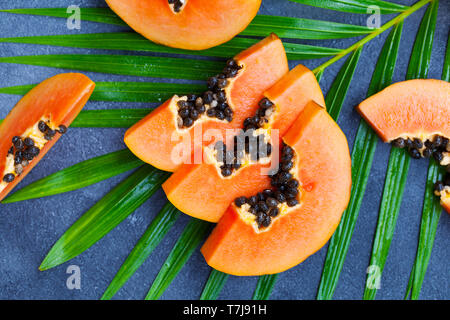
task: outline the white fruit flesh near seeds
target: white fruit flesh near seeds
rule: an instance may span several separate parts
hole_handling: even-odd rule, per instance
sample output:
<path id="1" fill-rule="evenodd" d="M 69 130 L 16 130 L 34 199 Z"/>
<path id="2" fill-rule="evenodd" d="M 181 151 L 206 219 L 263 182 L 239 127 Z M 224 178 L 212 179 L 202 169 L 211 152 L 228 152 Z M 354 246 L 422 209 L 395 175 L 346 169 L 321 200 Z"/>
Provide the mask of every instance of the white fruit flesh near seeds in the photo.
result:
<path id="1" fill-rule="evenodd" d="M 247 166 L 258 163 L 261 164 L 266 164 L 270 163 L 271 158 L 270 156 L 263 158 L 261 158 L 257 161 L 251 159 L 251 155 L 244 152 L 244 157 L 239 160 L 241 165 L 239 169 L 233 171 L 231 175 L 223 178 L 221 171 L 221 167 L 224 163 L 217 160 L 218 151 L 214 148 L 214 144 L 211 146 L 205 147 L 205 154 L 207 163 L 214 164 L 219 176 L 224 179 L 231 179 L 236 175 L 238 171 Z M 256 137 L 261 134 L 264 135 L 264 139 L 265 145 L 271 141 L 270 136 L 270 129 L 258 129 L 253 132 L 252 136 Z"/>
<path id="2" fill-rule="evenodd" d="M 188 0 L 179 0 L 179 2 L 183 5 L 179 8 L 181 9 L 177 12 L 175 12 L 174 6 L 175 8 L 175 3 L 171 4 L 169 2 L 169 6 L 173 12 L 173 13 L 177 14 L 182 12 L 184 8 L 185 7 Z"/>
<path id="3" fill-rule="evenodd" d="M 179 97 L 180 96 L 175 95 L 169 107 L 173 115 L 177 132 L 181 133 L 181 134 L 186 132 L 193 128 L 195 126 L 205 122 L 213 120 L 219 122 L 227 123 L 228 122 L 224 119 L 225 120 L 219 120 L 219 119 L 207 116 L 206 112 L 211 106 L 209 104 L 205 104 L 206 111 L 197 118 L 192 126 L 188 127 L 180 126 L 180 122 L 183 119 L 179 116 L 178 111 L 179 110 L 178 103 L 180 101 L 187 101 L 187 96 L 183 96 Z"/>
<path id="4" fill-rule="evenodd" d="M 44 121 L 53 131 L 55 126 L 50 122 L 48 118 L 43 117 L 31 127 L 24 132 L 20 137 L 24 139 L 28 137 L 33 139 L 36 147 L 42 149 L 48 141 L 44 138 L 44 134 L 39 130 L 38 125 L 40 121 Z M 6 159 L 5 169 L 1 177 L 0 188 L 0 193 L 7 187 L 9 183 L 3 181 L 3 177 L 7 174 L 12 174 L 15 176 L 19 176 L 15 169 L 14 156 L 15 155 L 9 154 Z"/>
<path id="5" fill-rule="evenodd" d="M 187 101 L 187 96 L 182 96 L 174 95 L 170 104 L 169 108 L 173 114 L 176 130 L 180 133 L 186 132 L 195 126 L 206 121 L 211 121 L 211 120 L 219 122 L 228 123 L 227 119 L 221 120 L 215 117 L 209 117 L 207 114 L 208 109 L 212 107 L 216 107 L 218 103 L 213 101 L 211 104 L 204 104 L 205 108 L 205 112 L 199 115 L 199 119 L 195 120 L 193 125 L 189 127 L 184 127 L 179 125 L 182 120 L 178 113 L 179 108 L 177 103 L 180 101 Z M 235 82 L 238 77 L 245 72 L 246 66 L 240 63 L 238 73 L 235 77 L 231 78 L 227 78 L 228 82 L 227 86 L 221 90 L 225 90 L 226 101 L 229 106 L 233 112 L 235 111 L 232 103 L 229 98 L 231 96 L 231 92 Z"/>
<path id="6" fill-rule="evenodd" d="M 444 198 L 450 197 L 450 186 L 445 186 L 442 191 L 439 192 L 437 191 L 434 192 L 436 196 L 442 197 L 440 198 L 442 199 L 446 199 Z"/>

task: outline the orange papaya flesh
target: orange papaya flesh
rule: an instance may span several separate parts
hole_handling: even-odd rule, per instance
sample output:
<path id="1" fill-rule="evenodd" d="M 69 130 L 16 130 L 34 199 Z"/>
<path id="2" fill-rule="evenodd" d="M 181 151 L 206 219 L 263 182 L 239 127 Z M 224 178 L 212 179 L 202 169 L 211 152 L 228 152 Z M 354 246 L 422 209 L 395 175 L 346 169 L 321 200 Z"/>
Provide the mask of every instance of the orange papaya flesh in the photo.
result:
<path id="1" fill-rule="evenodd" d="M 431 135 L 439 134 L 440 136 L 450 137 L 450 123 L 449 119 L 450 109 L 450 84 L 446 81 L 431 79 L 415 79 L 396 83 L 363 101 L 357 108 L 360 113 L 378 134 L 384 142 L 389 142 L 399 137 L 416 137 L 424 140 Z"/>
<path id="2" fill-rule="evenodd" d="M 276 35 L 273 34 L 237 55 L 234 60 L 240 68 L 236 76 L 228 79 L 228 84 L 224 90 L 213 87 L 216 92 L 224 91 L 226 96 L 226 103 L 232 111 L 232 119 L 226 119 L 222 120 L 208 115 L 208 110 L 204 110 L 200 117 L 189 127 L 179 126 L 181 108 L 179 106 L 180 100 L 186 100 L 187 97 L 174 96 L 128 130 L 125 135 L 124 141 L 131 151 L 142 160 L 162 170 L 173 172 L 183 163 L 189 163 L 193 152 L 202 146 L 210 144 L 212 140 L 203 135 L 211 129 L 219 130 L 224 136 L 227 129 L 241 128 L 244 119 L 253 114 L 257 108 L 257 104 L 263 96 L 263 92 L 269 88 L 289 71 L 286 56 L 282 42 Z M 213 102 L 206 104 L 205 94 L 201 95 L 206 109 L 212 109 Z M 187 145 L 180 154 L 178 147 Z"/>
<path id="3" fill-rule="evenodd" d="M 2 175 L 0 183 L 0 200 L 4 199 L 9 192 L 25 177 L 59 139 L 79 113 L 88 100 L 94 89 L 95 85 L 88 77 L 77 73 L 68 73 L 55 76 L 44 81 L 35 87 L 24 96 L 11 111 L 0 125 L 0 171 Z M 47 127 L 45 133 L 39 130 L 38 125 L 42 120 Z M 33 143 L 31 144 L 26 138 L 32 139 Z M 7 175 L 14 180 L 9 182 Z M 19 150 L 23 153 L 18 155 Z"/>
<path id="4" fill-rule="evenodd" d="M 279 130 L 279 135 L 281 138 L 289 128 L 292 123 L 302 111 L 304 107 L 311 99 L 325 108 L 325 100 L 321 89 L 313 72 L 303 65 L 299 64 L 281 79 L 273 86 L 265 92 L 264 96 L 270 100 L 275 105 L 276 111 L 269 125 L 271 128 Z"/>
<path id="5" fill-rule="evenodd" d="M 450 84 L 446 81 L 431 79 L 417 79 L 397 83 L 390 86 L 362 102 L 357 108 L 360 113 L 385 142 L 391 142 L 393 146 L 407 149 L 412 158 L 433 157 L 441 166 L 447 166 L 447 172 L 450 168 L 450 123 L 449 119 L 450 113 Z M 435 194 L 441 197 L 441 202 L 449 213 L 448 207 L 450 190 L 450 172 L 443 180 L 435 183 Z"/>
<path id="6" fill-rule="evenodd" d="M 351 162 L 346 137 L 324 108 L 310 101 L 283 138 L 283 142 L 295 151 L 295 165 L 293 169 L 300 184 L 299 204 L 292 207 L 281 206 L 279 215 L 273 219 L 269 227 L 260 229 L 254 220 L 234 204 L 229 207 L 201 249 L 207 263 L 212 267 L 220 271 L 239 276 L 249 276 L 278 273 L 286 270 L 300 263 L 317 251 L 328 241 L 338 225 L 342 214 L 348 204 L 351 186 Z"/>
<path id="7" fill-rule="evenodd" d="M 228 41 L 246 28 L 256 15 L 261 4 L 261 0 L 185 0 L 183 6 L 177 6 L 177 1 L 171 5 L 168 0 L 106 0 L 109 7 L 137 32 L 154 42 L 173 47 L 192 50 L 202 50 L 213 47 Z"/>
<path id="8" fill-rule="evenodd" d="M 237 197 L 241 195 L 250 195 L 255 192 L 256 188 L 261 187 L 270 188 L 270 180 L 267 175 L 271 164 L 271 155 L 265 153 L 262 159 L 252 159 L 248 153 L 244 158 L 240 160 L 240 167 L 226 175 L 222 169 L 226 159 L 218 160 L 216 147 L 204 146 L 202 156 L 202 163 L 198 164 L 184 164 L 163 183 L 162 187 L 170 202 L 181 211 L 196 218 L 212 222 L 217 222 L 226 210 L 230 203 Z M 256 133 L 264 136 L 266 140 L 275 141 L 278 137 L 270 137 L 265 131 L 261 130 Z M 273 149 L 277 148 L 278 143 L 274 142 Z"/>
<path id="9" fill-rule="evenodd" d="M 213 222 L 217 222 L 236 197 L 250 195 L 262 188 L 270 188 L 270 180 L 267 175 L 271 162 L 271 157 L 255 161 L 248 161 L 248 159 L 239 159 L 243 165 L 227 174 L 219 169 L 223 164 L 208 160 L 203 156 L 203 163 L 184 164 L 162 185 L 166 195 L 173 205 L 183 212 L 196 218 Z M 314 74 L 304 66 L 299 65 L 287 74 L 276 84 L 265 92 L 265 97 L 261 101 L 269 104 L 273 110 L 267 118 L 267 122 L 260 127 L 256 127 L 254 121 L 244 120 L 244 132 L 248 133 L 255 129 L 255 135 L 263 134 L 273 150 L 278 149 L 279 140 L 306 105 L 308 101 L 315 99 L 324 106 L 323 96 Z M 221 138 L 228 146 L 231 139 Z M 269 110 L 261 105 L 256 114 L 261 110 Z M 260 116 L 249 117 L 250 120 Z M 236 154 L 232 155 L 237 158 Z"/>

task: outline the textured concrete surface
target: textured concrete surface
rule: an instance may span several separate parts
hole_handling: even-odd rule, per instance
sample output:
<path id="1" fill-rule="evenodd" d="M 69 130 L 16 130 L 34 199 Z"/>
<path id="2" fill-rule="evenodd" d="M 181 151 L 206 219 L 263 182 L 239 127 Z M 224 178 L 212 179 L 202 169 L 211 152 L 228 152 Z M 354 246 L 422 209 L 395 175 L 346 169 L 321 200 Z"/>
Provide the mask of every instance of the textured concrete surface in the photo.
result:
<path id="1" fill-rule="evenodd" d="M 128 173 L 81 190 L 47 198 L 0 206 L 0 299 L 95 299 L 99 298 L 144 230 L 166 201 L 164 194 L 160 191 L 114 230 L 86 252 L 71 261 L 49 271 L 39 273 L 38 266 L 54 243 L 73 222 L 125 177 Z M 427 165 L 427 160 L 412 161 L 406 190 L 378 295 L 378 299 L 399 299 L 403 298 L 416 250 Z M 360 299 L 363 293 L 367 266 L 369 261 L 389 152 L 389 146 L 379 143 L 367 189 L 354 234 L 335 295 L 335 299 Z M 49 174 L 86 159 L 124 148 L 122 129 L 71 129 L 19 186 L 22 187 Z M 67 30 L 65 19 L 16 15 L 0 13 L 0 37 L 103 32 L 128 30 L 122 27 L 83 22 L 80 31 Z M 375 63 L 387 33 L 366 45 L 342 111 L 339 122 L 352 146 L 360 118 L 352 108 L 365 97 Z M 313 299 L 316 293 L 327 248 L 325 247 L 302 264 L 281 274 L 272 295 L 272 299 Z M 446 299 L 450 298 L 449 267 L 450 216 L 443 214 L 438 229 L 435 244 L 421 295 L 422 299 Z M 151 256 L 115 297 L 122 299 L 142 299 L 187 221 L 188 217 L 182 217 Z M 197 299 L 210 271 L 198 249 L 163 296 L 163 299 Z M 364 25 L 368 16 L 339 13 L 300 5 L 283 0 L 264 0 L 260 13 L 319 19 Z M 36 83 L 65 70 L 11 64 L 0 64 L 0 87 Z M 450 1 L 441 1 L 429 77 L 440 78 L 450 22 Z M 404 79 L 413 42 L 424 8 L 408 18 L 405 23 L 398 62 L 394 77 L 395 82 Z M 104 51 L 15 44 L 0 44 L 0 56 L 31 55 L 57 53 L 105 53 Z M 66 7 L 72 4 L 88 7 L 105 6 L 104 0 L 70 1 L 66 0 L 17 1 L 0 1 L 0 9 L 31 7 Z M 256 284 L 257 277 L 230 277 L 221 294 L 220 299 L 250 299 Z M 81 290 L 66 289 L 67 267 L 72 264 L 81 267 Z M 87 73 L 95 81 L 162 81 L 154 79 Z M 145 107 L 149 104 L 89 102 L 86 109 L 129 107 Z M 21 97 L 0 94 L 0 116 L 4 117 Z M 343 62 L 342 60 L 326 70 L 321 85 L 326 92 Z M 328 41 L 301 41 L 305 43 L 320 44 L 343 48 L 353 43 L 354 39 Z M 301 61 L 312 69 L 325 60 Z M 414 0 L 398 0 L 399 3 L 412 4 Z M 382 21 L 386 22 L 392 16 L 383 16 Z M 130 52 L 115 52 L 122 54 L 137 54 Z M 291 67 L 299 61 L 293 61 Z"/>

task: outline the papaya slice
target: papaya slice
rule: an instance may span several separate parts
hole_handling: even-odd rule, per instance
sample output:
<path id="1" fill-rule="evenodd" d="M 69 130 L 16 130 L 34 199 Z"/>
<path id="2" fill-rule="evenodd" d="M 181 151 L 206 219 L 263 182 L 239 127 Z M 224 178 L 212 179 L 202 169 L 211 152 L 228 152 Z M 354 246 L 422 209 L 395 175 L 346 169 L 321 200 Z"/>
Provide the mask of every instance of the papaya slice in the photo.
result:
<path id="1" fill-rule="evenodd" d="M 201 50 L 213 47 L 226 42 L 245 29 L 256 15 L 261 4 L 261 0 L 217 0 L 213 1 L 207 0 L 106 0 L 109 7 L 137 32 L 154 42 L 173 47 L 192 50 Z"/>
<path id="2" fill-rule="evenodd" d="M 207 263 L 212 267 L 220 271 L 239 276 L 249 276 L 278 273 L 286 270 L 300 263 L 317 251 L 327 242 L 340 222 L 341 216 L 348 204 L 351 186 L 351 161 L 346 137 L 324 108 L 311 100 L 283 138 L 283 144 L 281 156 L 282 166 L 279 172 L 271 176 L 273 190 L 266 190 L 256 195 L 257 201 L 252 197 L 239 197 L 227 210 L 201 249 Z M 282 168 L 290 162 L 290 168 Z"/>
<path id="3" fill-rule="evenodd" d="M 319 85 L 313 73 L 303 65 L 298 65 L 264 93 L 264 98 L 258 103 L 259 107 L 253 116 L 245 119 L 243 125 L 244 131 L 238 131 L 232 141 L 225 136 L 220 137 L 219 141 L 224 141 L 230 148 L 223 147 L 213 149 L 205 147 L 204 152 L 203 163 L 184 164 L 163 184 L 163 188 L 169 200 L 181 211 L 196 218 L 213 222 L 217 222 L 235 198 L 239 196 L 249 196 L 260 189 L 270 188 L 270 180 L 267 175 L 273 156 L 270 151 L 278 148 L 279 140 L 310 100 L 314 100 L 324 106 L 325 102 Z M 242 141 L 240 148 L 235 147 Z M 240 156 L 238 150 L 242 150 Z M 260 142 L 265 145 L 259 146 Z M 215 152 L 215 156 L 210 155 Z"/>
<path id="4" fill-rule="evenodd" d="M 67 73 L 55 76 L 44 81 L 35 87 L 24 96 L 11 111 L 0 125 L 0 173 L 2 173 L 0 184 L 0 201 L 24 178 L 66 131 L 88 100 L 96 84 L 84 75 L 76 73 Z"/>
<path id="5" fill-rule="evenodd" d="M 211 129 L 216 129 L 223 133 L 228 129 L 241 128 L 244 119 L 253 114 L 258 107 L 257 103 L 263 96 L 263 92 L 272 86 L 285 74 L 289 71 L 286 56 L 282 42 L 276 35 L 272 34 L 227 62 L 225 69 L 221 74 L 208 79 L 208 91 L 200 95 L 174 96 L 137 123 L 126 132 L 124 140 L 126 144 L 133 153 L 142 160 L 162 170 L 174 172 L 182 163 L 190 163 L 192 154 L 203 145 L 208 145 L 212 141 L 202 134 Z"/>
<path id="6" fill-rule="evenodd" d="M 360 113 L 384 141 L 391 143 L 394 147 L 405 148 L 414 159 L 419 159 L 425 157 L 432 157 L 441 165 L 446 167 L 447 173 L 443 181 L 437 181 L 435 185 L 435 194 L 441 197 L 441 203 L 450 214 L 450 123 L 449 119 L 450 111 L 450 84 L 446 81 L 431 79 L 418 79 L 396 83 L 363 101 L 357 108 Z"/>

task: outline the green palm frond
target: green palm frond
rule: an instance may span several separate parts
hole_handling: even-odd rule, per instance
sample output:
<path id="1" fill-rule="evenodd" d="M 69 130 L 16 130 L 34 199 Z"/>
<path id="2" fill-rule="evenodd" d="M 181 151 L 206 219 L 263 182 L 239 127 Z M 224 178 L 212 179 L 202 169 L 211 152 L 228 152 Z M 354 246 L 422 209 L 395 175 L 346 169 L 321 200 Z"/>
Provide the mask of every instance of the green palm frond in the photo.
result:
<path id="1" fill-rule="evenodd" d="M 143 235 L 125 261 L 106 290 L 101 299 L 104 300 L 110 300 L 117 292 L 128 280 L 134 273 L 145 261 L 175 223 L 180 215 L 182 213 L 174 207 L 171 203 L 167 203 L 151 223 Z"/>
<path id="2" fill-rule="evenodd" d="M 159 272 L 150 289 L 145 299 L 148 300 L 158 300 L 164 292 L 197 248 L 204 239 L 209 230 L 210 230 L 211 224 L 205 221 L 192 218 L 188 223 Z"/>
<path id="3" fill-rule="evenodd" d="M 94 101 L 103 101 L 126 102 L 163 102 L 176 94 L 181 95 L 186 95 L 192 93 L 199 93 L 205 91 L 206 85 L 190 84 L 166 83 L 144 82 L 97 82 L 93 93 L 89 100 Z M 0 88 L 0 94 L 5 94 L 24 95 L 36 85 L 22 85 L 20 86 L 13 86 Z"/>
<path id="4" fill-rule="evenodd" d="M 85 128 L 129 128 L 148 114 L 154 109 L 148 108 L 140 108 L 138 109 L 118 109 L 96 110 L 83 110 L 73 122 L 70 127 Z M 0 119 L 1 124 L 4 119 Z"/>
<path id="5" fill-rule="evenodd" d="M 361 55 L 362 47 L 361 47 L 354 51 L 341 68 L 329 90 L 325 99 L 327 109 L 332 118 L 336 121 L 340 113 L 349 87 L 358 63 L 360 55 Z M 276 283 L 277 275 L 266 275 L 260 277 L 255 290 L 253 298 L 255 299 L 260 298 L 264 300 L 268 299 Z"/>
<path id="6" fill-rule="evenodd" d="M 42 270 L 47 270 L 65 262 L 80 254 L 89 248 L 108 233 L 152 196 L 160 187 L 163 181 L 167 179 L 169 174 L 155 169 L 149 165 L 144 165 L 139 169 L 118 185 L 98 202 L 70 227 L 51 249 L 43 261 L 39 269 Z"/>
<path id="7" fill-rule="evenodd" d="M 439 199 L 434 193 L 434 183 L 443 178 L 442 170 L 438 164 L 432 159 L 428 169 L 427 179 L 420 231 L 419 240 L 416 257 L 411 273 L 409 282 L 407 288 L 405 298 L 406 300 L 410 296 L 412 300 L 417 300 L 424 280 L 427 268 L 433 246 L 438 224 L 442 211 Z"/>
<path id="8" fill-rule="evenodd" d="M 255 36 L 264 37 L 273 32 L 277 33 L 280 37 L 298 39 L 333 39 L 353 37 L 369 33 L 373 30 L 364 26 L 351 25 L 326 21 L 297 18 L 277 16 L 257 15 L 251 23 L 241 34 L 244 36 Z M 112 11 L 108 8 L 81 8 L 81 20 L 126 26 L 126 24 Z M 19 14 L 25 14 L 47 16 L 66 18 L 71 14 L 66 13 L 66 8 L 47 8 L 45 9 L 22 9 L 0 10 L 0 12 Z"/>
<path id="9" fill-rule="evenodd" d="M 149 108 L 141 108 L 139 109 L 118 109 L 96 110 L 85 110 L 81 112 L 71 125 L 71 127 L 92 128 L 128 128 L 130 127 L 143 118 L 153 110 Z"/>
<path id="10" fill-rule="evenodd" d="M 135 157 L 128 149 L 118 151 L 84 161 L 50 175 L 31 184 L 14 193 L 1 202 L 4 203 L 10 203 L 32 199 L 40 198 L 59 194 L 83 188 L 136 168 L 144 164 L 143 162 Z"/>
<path id="11" fill-rule="evenodd" d="M 126 32 L 6 38 L 0 38 L 0 42 L 63 46 L 77 48 L 141 51 L 153 53 L 184 54 L 193 58 L 116 55 L 53 55 L 0 57 L 0 63 L 12 63 L 114 74 L 173 79 L 202 80 L 222 70 L 223 62 L 194 58 L 200 56 L 223 58 L 231 57 L 259 40 L 249 36 L 263 37 L 274 31 L 282 38 L 301 39 L 333 39 L 365 36 L 350 47 L 343 49 L 284 42 L 288 58 L 293 60 L 332 57 L 313 71 L 319 81 L 327 68 L 344 57 L 350 55 L 333 82 L 326 99 L 329 112 L 334 119 L 338 118 L 364 45 L 388 29 L 392 28 L 379 57 L 368 92 L 369 96 L 381 90 L 391 82 L 397 56 L 404 19 L 431 2 L 416 38 L 407 78 L 425 78 L 428 71 L 438 4 L 438 0 L 421 0 L 410 7 L 380 0 L 290 0 L 303 4 L 339 11 L 367 14 L 369 6 L 378 6 L 382 13 L 399 13 L 379 29 L 319 20 L 259 15 L 241 35 L 218 47 L 202 51 L 190 51 L 171 48 L 152 43 L 136 33 Z M 81 217 L 55 244 L 41 265 L 42 270 L 54 267 L 82 253 L 113 229 L 156 191 L 169 174 L 145 165 L 122 182 Z M 361 120 L 352 154 L 352 170 L 353 186 L 349 205 L 336 232 L 330 242 L 317 297 L 319 299 L 332 299 L 348 249 L 364 194 L 378 138 L 365 122 Z M 143 164 L 128 151 L 114 153 L 82 162 L 33 183 L 7 198 L 4 202 L 13 202 L 75 190 L 106 179 Z M 410 158 L 401 150 L 393 149 L 388 169 L 371 263 L 384 267 L 401 200 Z M 93 101 L 146 102 L 160 102 L 175 94 L 203 92 L 204 85 L 191 84 L 119 82 L 99 82 L 92 96 Z M 119 270 L 101 299 L 111 299 L 150 255 L 181 214 L 171 204 L 167 204 L 153 221 Z M 146 299 L 159 299 L 210 230 L 210 223 L 191 219 L 159 272 L 148 293 Z M 430 164 L 427 183 L 418 251 L 407 292 L 414 300 L 418 297 L 428 263 L 440 213 L 437 201 L 430 193 L 430 184 L 439 176 L 436 165 Z M 129 127 L 149 113 L 150 109 L 83 110 L 71 126 L 75 127 Z M 89 21 L 126 26 L 124 22 L 108 8 L 82 8 L 81 19 Z M 227 274 L 212 269 L 200 299 L 217 299 L 228 278 Z M 279 275 L 260 276 L 253 298 L 258 300 L 269 299 Z M 19 14 L 30 14 L 65 18 L 69 15 L 64 7 L 43 9 L 17 9 L 0 11 Z M 0 93 L 21 95 L 27 92 L 33 85 L 0 88 Z M 364 299 L 374 299 L 376 290 L 366 289 Z M 100 166 L 108 168 L 98 176 L 88 174 Z M 80 173 L 91 178 L 81 182 L 76 181 Z M 447 57 L 443 73 L 448 75 L 450 71 Z"/>
<path id="12" fill-rule="evenodd" d="M 259 277 L 259 279 L 252 298 L 254 300 L 267 300 L 269 299 L 278 278 L 278 274 L 275 274 L 271 275 L 266 275 Z"/>
<path id="13" fill-rule="evenodd" d="M 364 294 L 364 300 L 375 299 L 376 294 L 378 289 L 376 285 L 373 285 L 372 280 L 378 281 L 383 272 L 393 235 L 402 200 L 408 174 L 410 161 L 410 157 L 404 149 L 392 148 L 389 160 L 383 194 L 380 209 L 377 227 L 374 240 L 370 262 L 370 266 L 376 267 L 376 277 L 369 273 L 367 279 Z M 431 2 L 422 20 L 416 39 L 411 56 L 406 78 L 410 79 L 427 77 L 430 60 L 437 15 L 438 5 L 438 0 Z"/>
<path id="14" fill-rule="evenodd" d="M 348 59 L 340 70 L 337 76 L 327 94 L 325 100 L 328 112 L 336 122 L 342 109 L 343 104 L 349 87 L 355 71 L 362 51 L 362 47 L 359 47 Z"/>
<path id="15" fill-rule="evenodd" d="M 439 202 L 439 198 L 434 195 L 434 182 L 442 180 L 442 173 L 437 163 L 432 159 L 428 169 L 427 180 L 422 216 L 417 252 L 413 268 L 410 277 L 406 292 L 405 299 L 410 298 L 414 300 L 418 299 L 425 276 L 430 258 L 439 221 L 442 212 L 442 208 Z M 446 53 L 442 75 L 442 80 L 446 81 L 450 81 L 450 37 L 448 37 L 447 49 Z"/>
<path id="16" fill-rule="evenodd" d="M 200 300 L 215 300 L 217 299 L 227 280 L 229 276 L 228 274 L 219 271 L 214 269 L 212 269 L 209 277 L 200 297 Z"/>
<path id="17" fill-rule="evenodd" d="M 259 39 L 237 37 L 222 45 L 210 49 L 199 51 L 184 50 L 163 46 L 149 41 L 145 38 L 137 33 L 125 32 L 117 33 L 103 33 L 83 34 L 21 37 L 9 38 L 0 38 L 0 42 L 9 43 L 21 43 L 46 45 L 81 48 L 112 50 L 145 51 L 148 52 L 177 54 L 228 58 L 235 55 L 259 41 Z M 339 53 L 339 49 L 333 48 L 284 42 L 284 45 L 288 59 L 294 60 L 307 59 L 313 59 L 335 55 Z"/>
<path id="18" fill-rule="evenodd" d="M 223 69 L 223 63 L 217 61 L 177 58 L 145 56 L 117 55 L 62 54 L 60 55 L 44 55 L 28 56 L 0 57 L 0 63 L 4 63 L 21 64 L 83 71 L 146 77 L 169 78 L 195 80 L 203 80 L 219 72 Z"/>
<path id="19" fill-rule="evenodd" d="M 397 4 L 391 2 L 376 0 L 288 0 L 298 3 L 321 8 L 351 13 L 367 14 L 369 9 L 375 7 L 379 9 L 381 13 L 386 14 L 403 12 L 409 7 Z"/>
<path id="20" fill-rule="evenodd" d="M 305 39 L 313 39 L 318 40 L 329 39 L 348 38 L 370 33 L 374 30 L 364 26 L 359 26 L 326 21 L 306 19 L 274 16 L 258 15 L 246 29 L 240 34 L 246 36 L 265 36 L 270 33 L 275 33 L 282 38 Z"/>
<path id="21" fill-rule="evenodd" d="M 83 110 L 73 122 L 70 127 L 85 128 L 129 128 L 148 114 L 154 109 L 148 108 L 140 108 L 138 109 L 118 109 L 96 110 Z M 0 119 L 0 123 L 2 123 L 4 119 Z"/>
<path id="22" fill-rule="evenodd" d="M 349 246 L 350 242 L 356 223 L 369 176 L 378 138 L 371 128 L 362 120 L 358 129 L 352 153 L 352 187 L 351 196 L 347 210 L 344 213 L 340 223 L 336 231 L 330 241 L 317 296 L 318 300 L 328 300 L 332 299 Z M 402 32 L 403 22 L 401 22 L 393 28 L 386 41 L 380 54 L 372 79 L 368 92 L 368 96 L 370 96 L 386 87 L 391 83 L 396 63 L 401 36 Z"/>
<path id="23" fill-rule="evenodd" d="M 123 26 L 127 26 L 127 24 L 111 10 L 108 8 L 81 8 L 81 16 L 82 20 L 116 25 Z M 33 15 L 55 17 L 64 18 L 68 18 L 70 14 L 67 12 L 67 8 L 25 8 L 21 9 L 16 9 L 0 10 L 0 12 L 16 14 Z"/>

